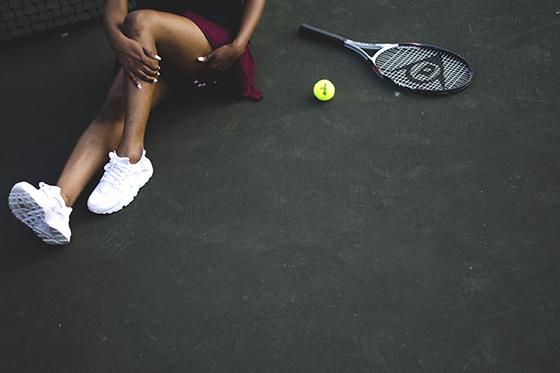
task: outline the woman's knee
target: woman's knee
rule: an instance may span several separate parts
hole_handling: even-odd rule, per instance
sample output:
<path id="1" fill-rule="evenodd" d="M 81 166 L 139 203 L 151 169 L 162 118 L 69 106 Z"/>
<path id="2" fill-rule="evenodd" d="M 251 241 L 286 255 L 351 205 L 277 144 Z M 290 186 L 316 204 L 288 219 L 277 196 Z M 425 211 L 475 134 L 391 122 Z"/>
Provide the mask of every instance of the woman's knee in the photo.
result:
<path id="1" fill-rule="evenodd" d="M 152 10 L 137 10 L 128 14 L 125 19 L 123 27 L 126 35 L 132 38 L 137 37 L 152 29 L 152 27 L 156 19 L 157 12 Z"/>

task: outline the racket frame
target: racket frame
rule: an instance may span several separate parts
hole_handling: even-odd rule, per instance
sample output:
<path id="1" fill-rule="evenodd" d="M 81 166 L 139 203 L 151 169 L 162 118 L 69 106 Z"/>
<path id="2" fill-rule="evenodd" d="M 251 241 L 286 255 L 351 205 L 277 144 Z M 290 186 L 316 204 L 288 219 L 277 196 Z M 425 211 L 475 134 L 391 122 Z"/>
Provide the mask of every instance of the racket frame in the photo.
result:
<path id="1" fill-rule="evenodd" d="M 342 46 L 353 51 L 372 63 L 373 71 L 382 79 L 400 88 L 419 93 L 430 95 L 445 95 L 458 92 L 469 86 L 472 81 L 473 75 L 472 69 L 463 57 L 454 52 L 438 46 L 428 44 L 416 43 L 412 42 L 406 43 L 372 43 L 355 41 L 333 33 L 302 23 L 298 31 L 302 34 L 314 37 L 338 46 Z M 396 47 L 425 47 L 435 49 L 455 56 L 467 66 L 468 66 L 471 72 L 469 79 L 465 84 L 458 88 L 441 90 L 429 90 L 415 89 L 397 84 L 391 79 L 383 74 L 378 67 L 376 63 L 377 57 L 387 50 Z M 371 50 L 376 52 L 371 55 L 365 50 Z"/>

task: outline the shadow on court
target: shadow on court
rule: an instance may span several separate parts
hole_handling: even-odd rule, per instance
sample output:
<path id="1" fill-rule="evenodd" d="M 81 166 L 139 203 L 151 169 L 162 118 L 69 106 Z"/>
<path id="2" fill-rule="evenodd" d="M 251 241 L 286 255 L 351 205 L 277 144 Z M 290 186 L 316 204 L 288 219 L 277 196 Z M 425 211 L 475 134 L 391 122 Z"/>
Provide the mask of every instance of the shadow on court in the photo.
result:
<path id="1" fill-rule="evenodd" d="M 269 1 L 264 19 L 252 42 L 258 65 L 257 85 L 266 95 L 261 103 L 197 93 L 177 96 L 154 111 L 148 126 L 147 151 L 156 173 L 132 205 L 109 217 L 89 214 L 85 202 L 91 186 L 77 202 L 71 219 L 72 245 L 61 248 L 46 247 L 11 216 L 6 203 L 0 211 L 0 372 L 492 372 L 560 372 L 560 284 L 558 279 L 560 188 L 560 70 L 560 7 L 556 1 L 348 1 L 329 4 L 311 1 Z M 111 79 L 113 58 L 99 25 L 5 47 L 0 52 L 2 146 L 0 195 L 6 197 L 15 181 L 54 183 L 75 141 L 98 110 Z M 298 37 L 297 29 L 301 21 L 356 39 L 377 42 L 419 41 L 447 47 L 462 54 L 475 69 L 474 83 L 463 93 L 447 97 L 425 97 L 400 92 L 376 78 L 365 63 L 351 53 Z M 338 91 L 333 101 L 320 105 L 310 96 L 313 83 L 322 78 L 333 80 Z"/>

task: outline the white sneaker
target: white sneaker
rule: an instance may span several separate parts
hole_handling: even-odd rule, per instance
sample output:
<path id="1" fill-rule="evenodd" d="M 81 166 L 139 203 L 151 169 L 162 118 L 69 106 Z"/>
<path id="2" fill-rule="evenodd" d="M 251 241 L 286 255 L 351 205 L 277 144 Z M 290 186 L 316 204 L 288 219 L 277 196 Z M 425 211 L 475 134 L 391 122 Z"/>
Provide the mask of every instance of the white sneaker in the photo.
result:
<path id="1" fill-rule="evenodd" d="M 69 217 L 72 211 L 72 208 L 67 207 L 61 195 L 60 188 L 43 183 L 39 183 L 40 189 L 37 189 L 27 182 L 19 182 L 13 186 L 8 198 L 9 206 L 14 216 L 23 223 L 32 229 L 45 243 L 53 245 L 64 245 L 70 243 L 71 233 L 69 225 Z"/>
<path id="2" fill-rule="evenodd" d="M 136 196 L 140 188 L 146 184 L 153 174 L 153 167 L 149 159 L 145 155 L 146 153 L 144 149 L 141 159 L 137 163 L 133 164 L 129 163 L 129 158 L 117 156 L 116 152 L 109 153 L 110 160 L 104 167 L 105 172 L 97 186 L 88 199 L 87 204 L 90 211 L 99 214 L 110 214 L 118 211 L 127 206 Z"/>

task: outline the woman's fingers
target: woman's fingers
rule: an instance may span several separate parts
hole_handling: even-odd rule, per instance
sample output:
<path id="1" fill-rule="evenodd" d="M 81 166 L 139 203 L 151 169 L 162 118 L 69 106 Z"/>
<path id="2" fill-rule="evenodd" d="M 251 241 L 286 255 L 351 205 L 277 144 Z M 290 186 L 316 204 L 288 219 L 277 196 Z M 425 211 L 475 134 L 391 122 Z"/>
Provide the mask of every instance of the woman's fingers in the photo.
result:
<path id="1" fill-rule="evenodd" d="M 140 82 L 132 72 L 129 72 L 127 73 L 129 77 L 132 82 L 137 88 L 141 90 L 142 88 L 142 86 Z"/>
<path id="2" fill-rule="evenodd" d="M 138 42 L 129 38 L 126 44 L 124 43 L 118 54 L 121 64 L 132 82 L 138 89 L 142 89 L 142 82 L 157 83 L 160 71 L 159 61 L 163 60 L 157 53 L 157 52 L 144 47 Z"/>
<path id="3" fill-rule="evenodd" d="M 157 74 L 154 78 L 141 70 L 137 70 L 136 72 L 128 72 L 128 75 L 133 84 L 139 89 L 143 89 L 142 82 L 141 84 L 142 81 L 150 83 L 157 83 L 158 81 Z"/>
<path id="4" fill-rule="evenodd" d="M 157 78 L 157 72 L 154 72 L 148 69 L 144 66 L 139 66 L 134 70 L 134 74 L 136 78 L 142 81 L 148 82 L 151 83 L 157 83 L 158 79 Z"/>
<path id="5" fill-rule="evenodd" d="M 210 74 L 221 71 L 225 70 L 221 68 L 220 69 L 221 64 L 218 57 L 219 57 L 215 50 L 209 54 L 205 56 L 201 56 L 197 58 L 197 62 L 205 64 L 205 66 L 204 70 L 206 74 Z"/>
<path id="6" fill-rule="evenodd" d="M 140 61 L 135 64 L 137 65 L 130 67 L 132 68 L 127 69 L 134 78 L 133 82 L 140 90 L 140 82 L 157 83 L 160 75 L 159 67 L 155 70 L 151 69 Z"/>
<path id="7" fill-rule="evenodd" d="M 163 59 L 156 53 L 158 52 L 151 51 L 145 48 L 143 48 L 144 54 L 148 57 L 152 59 L 157 61 L 161 61 Z"/>
<path id="8" fill-rule="evenodd" d="M 231 68 L 233 64 L 239 57 L 237 50 L 229 45 L 224 45 L 214 50 L 209 54 L 205 56 L 201 56 L 197 58 L 197 61 L 206 65 L 206 69 L 218 72 L 223 72 Z"/>
<path id="9" fill-rule="evenodd" d="M 204 56 L 198 56 L 196 60 L 200 63 L 204 63 L 206 64 L 211 63 L 215 56 L 215 50 Z"/>
<path id="10" fill-rule="evenodd" d="M 146 73 L 146 74 L 155 76 L 156 74 L 160 69 L 159 65 L 153 63 L 149 58 L 145 58 L 138 62 L 142 63 L 141 64 L 140 69 Z"/>
<path id="11" fill-rule="evenodd" d="M 157 83 L 157 79 L 160 74 L 159 70 L 155 71 L 145 66 L 141 66 L 139 69 L 140 72 L 144 75 L 150 79 L 150 81 L 156 80 Z"/>
<path id="12" fill-rule="evenodd" d="M 159 65 L 158 63 L 163 60 L 162 59 L 157 53 L 146 49 L 147 48 L 143 48 L 144 55 L 145 57 L 144 59 L 144 63 L 149 70 L 158 71 L 159 69 Z"/>

